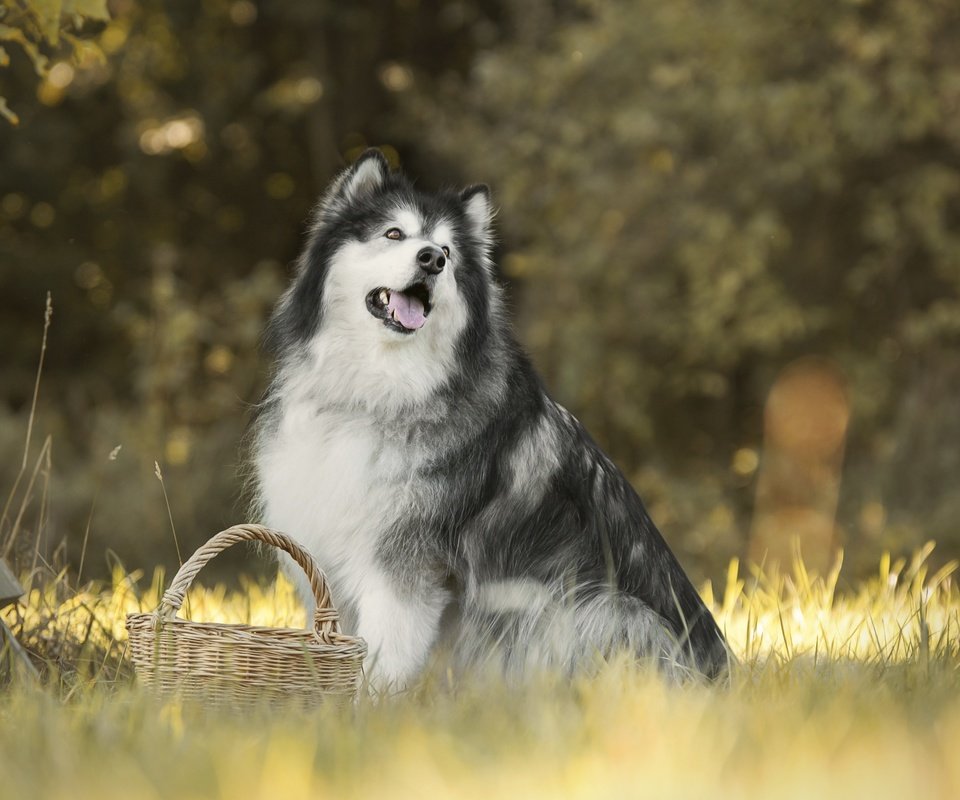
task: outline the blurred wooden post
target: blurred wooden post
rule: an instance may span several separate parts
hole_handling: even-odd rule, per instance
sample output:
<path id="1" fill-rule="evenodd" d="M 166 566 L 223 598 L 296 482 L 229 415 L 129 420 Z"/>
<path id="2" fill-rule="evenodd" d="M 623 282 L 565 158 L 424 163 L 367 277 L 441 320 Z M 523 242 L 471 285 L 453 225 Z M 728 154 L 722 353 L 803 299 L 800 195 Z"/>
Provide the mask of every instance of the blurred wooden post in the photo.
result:
<path id="1" fill-rule="evenodd" d="M 0 677 L 10 670 L 17 661 L 30 677 L 37 677 L 37 673 L 28 656 L 5 623 L 0 618 Z M 13 573 L 2 558 L 0 558 L 0 609 L 17 601 L 23 594 L 23 590 Z"/>
<path id="2" fill-rule="evenodd" d="M 806 565 L 823 572 L 831 566 L 837 544 L 835 520 L 838 502 L 842 461 L 849 418 L 849 405 L 842 375 L 832 363 L 821 359 L 805 358 L 791 364 L 782 371 L 770 392 L 765 409 L 764 425 L 765 431 L 749 555 L 755 561 L 788 565 L 792 562 L 794 544 L 798 539 Z"/>

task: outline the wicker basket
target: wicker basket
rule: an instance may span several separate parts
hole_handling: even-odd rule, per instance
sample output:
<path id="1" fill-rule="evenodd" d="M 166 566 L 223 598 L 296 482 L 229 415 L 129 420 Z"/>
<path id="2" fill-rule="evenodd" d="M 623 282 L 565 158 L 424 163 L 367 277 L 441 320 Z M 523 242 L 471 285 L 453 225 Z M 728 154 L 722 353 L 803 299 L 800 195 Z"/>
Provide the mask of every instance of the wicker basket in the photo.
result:
<path id="1" fill-rule="evenodd" d="M 174 695 L 216 706 L 243 707 L 289 701 L 311 708 L 330 698 L 344 701 L 354 696 L 360 684 L 366 645 L 362 639 L 342 634 L 326 579 L 310 555 L 289 537 L 261 526 L 249 524 L 235 526 L 217 534 L 185 561 L 154 613 L 129 614 L 126 623 L 132 656 L 139 681 L 149 690 L 163 699 Z M 313 630 L 283 629 L 234 624 L 197 623 L 176 617 L 187 591 L 200 569 L 221 551 L 240 541 L 260 541 L 287 551 L 308 576 L 316 603 Z"/>

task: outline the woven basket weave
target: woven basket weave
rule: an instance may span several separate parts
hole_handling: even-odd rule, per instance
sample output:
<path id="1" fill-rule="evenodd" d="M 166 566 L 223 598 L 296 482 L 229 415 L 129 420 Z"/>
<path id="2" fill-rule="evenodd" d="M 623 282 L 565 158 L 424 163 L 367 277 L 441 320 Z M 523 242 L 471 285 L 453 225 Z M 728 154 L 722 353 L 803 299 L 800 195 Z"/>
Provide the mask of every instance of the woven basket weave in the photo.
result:
<path id="1" fill-rule="evenodd" d="M 355 695 L 362 679 L 362 663 L 367 650 L 364 640 L 339 632 L 339 619 L 324 575 L 310 555 L 289 537 L 256 524 L 237 525 L 215 535 L 181 566 L 155 613 L 128 614 L 126 623 L 132 657 L 140 683 L 162 699 L 175 695 L 210 705 L 236 707 L 288 701 L 311 708 L 328 699 L 347 700 Z M 193 622 L 176 617 L 188 589 L 201 568 L 224 549 L 238 542 L 256 540 L 285 550 L 307 574 L 316 604 L 312 631 L 246 625 Z"/>

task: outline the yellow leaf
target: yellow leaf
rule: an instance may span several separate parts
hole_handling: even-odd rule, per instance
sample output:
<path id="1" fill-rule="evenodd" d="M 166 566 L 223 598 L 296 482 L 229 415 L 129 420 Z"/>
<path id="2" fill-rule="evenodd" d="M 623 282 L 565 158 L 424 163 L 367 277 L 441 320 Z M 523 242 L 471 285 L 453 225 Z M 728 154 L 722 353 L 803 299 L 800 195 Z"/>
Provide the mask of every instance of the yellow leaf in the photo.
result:
<path id="1" fill-rule="evenodd" d="M 57 44 L 59 39 L 60 22 L 62 10 L 62 0 L 31 0 L 29 7 L 37 18 L 38 23 L 44 37 L 52 44 Z"/>

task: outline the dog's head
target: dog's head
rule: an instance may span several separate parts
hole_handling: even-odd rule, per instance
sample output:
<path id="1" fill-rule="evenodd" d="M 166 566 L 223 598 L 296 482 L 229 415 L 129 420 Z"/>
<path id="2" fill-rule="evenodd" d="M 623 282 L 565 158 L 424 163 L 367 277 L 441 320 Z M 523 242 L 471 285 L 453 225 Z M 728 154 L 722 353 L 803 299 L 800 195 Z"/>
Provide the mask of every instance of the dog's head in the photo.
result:
<path id="1" fill-rule="evenodd" d="M 370 150 L 336 178 L 319 202 L 294 284 L 281 301 L 270 329 L 273 344 L 286 351 L 307 348 L 322 371 L 337 371 L 340 387 L 371 400 L 389 394 L 395 401 L 423 399 L 449 376 L 457 350 L 467 338 L 474 346 L 489 332 L 491 307 L 496 301 L 490 261 L 492 212 L 488 188 L 478 185 L 460 191 L 420 192 L 402 174 L 392 173 L 380 151 Z"/>

